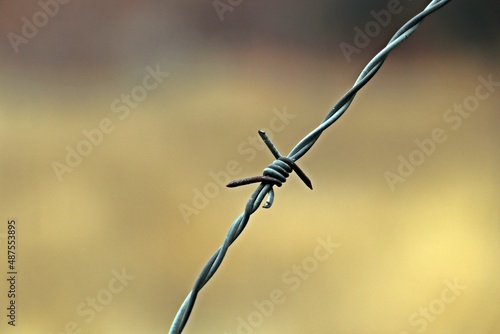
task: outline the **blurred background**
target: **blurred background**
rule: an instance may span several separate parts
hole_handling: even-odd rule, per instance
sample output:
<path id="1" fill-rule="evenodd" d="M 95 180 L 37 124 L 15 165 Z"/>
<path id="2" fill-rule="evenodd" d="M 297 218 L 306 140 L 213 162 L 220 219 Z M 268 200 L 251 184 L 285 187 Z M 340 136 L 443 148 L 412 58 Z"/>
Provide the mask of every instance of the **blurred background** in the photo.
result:
<path id="1" fill-rule="evenodd" d="M 5 314 L 0 325 L 2 333 L 165 333 L 204 264 L 222 243 L 234 219 L 240 214 L 255 186 L 229 189 L 222 186 L 228 180 L 258 175 L 274 159 L 257 138 L 257 129 L 266 128 L 283 155 L 318 124 L 334 103 L 349 89 L 367 62 L 384 46 L 396 30 L 425 7 L 426 1 L 157 1 L 35 1 L 0 1 L 1 58 L 0 92 L 0 221 L 0 246 L 6 254 L 7 219 L 17 219 L 17 327 L 8 326 Z M 411 37 L 391 53 L 381 70 L 362 90 L 344 116 L 323 134 L 314 147 L 297 163 L 313 181 L 314 191 L 309 191 L 294 174 L 282 188 L 277 188 L 274 207 L 257 211 L 229 251 L 217 273 L 201 292 L 184 333 L 500 333 L 500 222 L 499 87 L 484 82 L 500 82 L 498 1 L 453 1 L 429 17 Z M 6 285 L 2 284 L 1 305 L 4 314 L 8 302 Z M 4 283 L 8 262 L 3 255 L 1 276 Z M 417 142 L 427 142 L 427 154 L 418 147 Z M 324 248 L 329 241 L 337 246 Z"/>

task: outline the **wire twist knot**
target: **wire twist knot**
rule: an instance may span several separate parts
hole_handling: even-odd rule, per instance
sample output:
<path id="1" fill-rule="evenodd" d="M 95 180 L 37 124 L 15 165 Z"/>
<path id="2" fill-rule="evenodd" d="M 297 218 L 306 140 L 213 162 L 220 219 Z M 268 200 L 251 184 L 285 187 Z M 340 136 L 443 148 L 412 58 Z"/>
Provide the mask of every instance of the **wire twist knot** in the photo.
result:
<path id="1" fill-rule="evenodd" d="M 287 178 L 293 170 L 295 171 L 301 180 L 312 190 L 312 184 L 310 180 L 300 168 L 295 163 L 292 159 L 282 156 L 273 144 L 270 139 L 264 131 L 259 130 L 259 134 L 276 159 L 263 170 L 263 174 L 260 176 L 256 176 L 233 181 L 232 181 L 226 185 L 231 188 L 254 183 L 265 183 L 281 187 L 283 183 L 285 183 Z M 274 191 L 272 187 L 269 191 L 269 196 L 264 208 L 270 208 L 274 199 Z"/>
<path id="2" fill-rule="evenodd" d="M 293 170 L 294 163 L 291 159 L 284 157 L 280 157 L 277 159 L 267 167 L 263 171 L 263 175 L 268 177 L 273 178 L 273 181 L 276 186 L 281 187 L 283 183 L 285 183 L 287 178 Z"/>

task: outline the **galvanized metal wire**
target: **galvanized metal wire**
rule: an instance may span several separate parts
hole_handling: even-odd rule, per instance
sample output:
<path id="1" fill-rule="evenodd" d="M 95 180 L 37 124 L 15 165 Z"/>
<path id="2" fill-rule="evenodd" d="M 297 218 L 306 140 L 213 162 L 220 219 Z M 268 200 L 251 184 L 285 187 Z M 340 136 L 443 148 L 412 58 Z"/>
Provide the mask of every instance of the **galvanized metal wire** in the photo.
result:
<path id="1" fill-rule="evenodd" d="M 292 171 L 297 171 L 292 164 L 298 160 L 312 147 L 323 132 L 342 116 L 353 100 L 358 91 L 377 73 L 391 51 L 418 29 L 423 19 L 452 0 L 432 0 L 424 10 L 410 20 L 397 31 L 387 44 L 367 65 L 360 74 L 352 88 L 336 103 L 323 120 L 320 125 L 303 138 L 291 151 L 286 158 L 282 156 L 263 132 L 258 132 L 276 159 L 264 171 L 264 177 L 256 178 L 251 182 L 259 181 L 260 183 L 247 202 L 244 212 L 237 217 L 230 228 L 222 245 L 212 256 L 203 268 L 191 291 L 182 304 L 172 323 L 170 334 L 177 334 L 182 332 L 188 320 L 199 292 L 216 272 L 223 260 L 228 249 L 245 228 L 251 215 L 258 209 L 265 197 L 269 195 L 268 202 L 263 206 L 268 209 L 272 204 L 274 197 L 273 185 L 281 186 Z"/>

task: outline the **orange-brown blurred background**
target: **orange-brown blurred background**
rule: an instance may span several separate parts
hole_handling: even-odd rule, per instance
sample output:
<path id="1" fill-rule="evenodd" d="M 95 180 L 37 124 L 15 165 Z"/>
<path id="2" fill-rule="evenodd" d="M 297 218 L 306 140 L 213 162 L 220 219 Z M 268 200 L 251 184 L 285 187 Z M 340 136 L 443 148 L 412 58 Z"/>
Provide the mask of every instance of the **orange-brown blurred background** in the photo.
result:
<path id="1" fill-rule="evenodd" d="M 270 152 L 252 144 L 259 128 L 275 128 L 272 139 L 283 155 L 318 124 L 332 105 L 349 89 L 366 63 L 384 46 L 396 30 L 425 6 L 425 1 L 400 1 L 397 13 L 357 52 L 345 57 L 340 43 L 354 45 L 355 27 L 362 29 L 393 1 L 236 1 L 220 16 L 212 1 L 23 1 L 1 1 L 0 154 L 2 160 L 0 191 L 0 254 L 6 254 L 7 219 L 17 219 L 17 327 L 7 326 L 6 256 L 1 256 L 1 333 L 165 333 L 205 262 L 219 246 L 255 187 L 226 189 L 214 181 L 213 174 L 223 180 L 257 175 L 273 160 Z M 454 1 L 426 19 L 419 29 L 392 53 L 380 71 L 358 95 L 344 116 L 323 134 L 314 147 L 298 163 L 313 181 L 314 191 L 308 190 L 293 173 L 283 188 L 276 188 L 276 201 L 270 210 L 260 209 L 230 249 L 221 267 L 199 296 L 184 333 L 500 333 L 500 222 L 499 87 L 477 88 L 485 80 L 500 81 L 498 4 L 494 1 Z M 445 138 L 400 182 L 388 184 L 387 171 L 396 174 L 401 160 L 418 157 L 416 140 L 427 142 L 437 128 Z M 315 260 L 320 238 L 340 245 L 322 261 Z M 256 307 L 281 290 L 282 299 L 265 312 Z M 480 102 L 460 117 L 457 105 Z M 70 150 L 86 152 L 78 157 L 66 159 Z M 475 99 L 478 90 L 489 97 Z M 85 133 L 95 134 L 90 145 Z"/>

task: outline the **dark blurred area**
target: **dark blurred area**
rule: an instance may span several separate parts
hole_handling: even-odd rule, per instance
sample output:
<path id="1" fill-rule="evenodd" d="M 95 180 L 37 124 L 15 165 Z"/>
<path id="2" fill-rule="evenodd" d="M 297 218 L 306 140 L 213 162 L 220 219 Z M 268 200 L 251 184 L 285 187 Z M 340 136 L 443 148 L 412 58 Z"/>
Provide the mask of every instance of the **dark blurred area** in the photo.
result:
<path id="1" fill-rule="evenodd" d="M 353 27 L 358 26 L 363 28 L 364 24 L 374 19 L 372 11 L 386 10 L 389 3 L 399 3 L 400 13 L 392 15 L 384 33 L 387 38 L 379 38 L 369 45 L 369 53 L 379 50 L 387 41 L 390 31 L 394 31 L 425 6 L 423 1 L 290 1 L 244 2 L 218 15 L 213 3 L 209 1 L 140 1 L 118 1 L 71 1 L 67 4 L 58 4 L 57 11 L 28 43 L 19 45 L 18 52 L 14 52 L 8 38 L 3 39 L 1 55 L 4 62 L 25 69 L 45 67 L 60 71 L 69 68 L 82 68 L 120 73 L 130 63 L 147 62 L 151 57 L 178 58 L 192 54 L 195 49 L 207 51 L 222 48 L 247 50 L 262 44 L 271 45 L 275 48 L 299 49 L 312 53 L 335 57 L 339 52 L 339 43 L 354 36 Z M 453 1 L 446 6 L 446 14 L 434 14 L 432 28 L 422 29 L 412 38 L 418 41 L 408 47 L 414 56 L 425 53 L 428 49 L 439 45 L 442 50 L 470 50 L 491 59 L 498 49 L 498 34 L 500 27 L 498 18 L 499 4 L 493 0 L 477 2 Z M 0 9 L 2 13 L 1 30 L 5 37 L 10 31 L 19 34 L 23 23 L 20 18 L 29 17 L 41 9 L 37 1 L 2 2 Z M 416 47 L 423 41 L 428 48 Z"/>
<path id="2" fill-rule="evenodd" d="M 274 129 L 272 140 L 284 155 L 319 123 L 334 103 L 350 88 L 365 65 L 384 47 L 395 32 L 429 3 L 421 0 L 357 1 L 166 1 L 29 0 L 0 2 L 0 155 L 2 162 L 0 178 L 0 253 L 6 249 L 6 220 L 18 220 L 19 255 L 18 322 L 16 328 L 0 322 L 1 333 L 165 333 L 205 262 L 221 244 L 233 220 L 241 213 L 252 188 L 225 189 L 223 179 L 257 175 L 273 160 L 270 152 L 252 144 L 259 128 Z M 425 19 L 419 29 L 391 53 L 378 74 L 362 89 L 345 115 L 327 130 L 299 164 L 313 181 L 314 191 L 309 191 L 294 174 L 277 190 L 274 208 L 259 210 L 231 249 L 218 272 L 201 292 L 184 333 L 485 333 L 500 333 L 500 208 L 499 71 L 500 4 L 492 0 L 451 2 Z M 401 182 L 391 183 L 387 177 L 433 136 L 437 128 L 442 138 Z M 310 265 L 318 246 L 330 238 L 339 246 L 304 277 L 290 269 Z M 264 312 L 260 305 L 278 290 L 285 295 Z M 0 293 L 1 309 L 8 304 L 5 292 Z M 456 107 L 478 102 L 460 113 Z M 359 46 L 358 30 L 367 35 Z M 484 86 L 489 77 L 494 84 Z"/>

